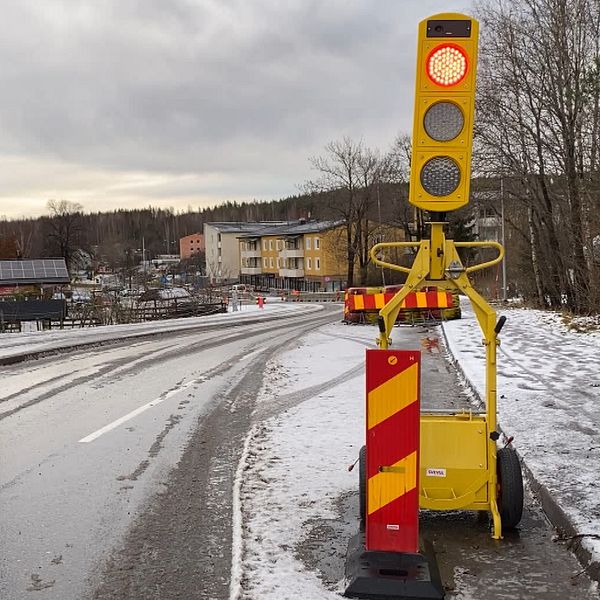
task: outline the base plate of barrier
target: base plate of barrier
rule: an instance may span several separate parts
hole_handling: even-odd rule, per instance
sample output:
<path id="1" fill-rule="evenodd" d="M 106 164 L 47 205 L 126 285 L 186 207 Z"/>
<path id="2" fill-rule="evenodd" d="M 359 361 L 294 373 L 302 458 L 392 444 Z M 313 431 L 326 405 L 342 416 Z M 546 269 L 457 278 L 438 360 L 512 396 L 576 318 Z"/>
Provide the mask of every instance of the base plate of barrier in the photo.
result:
<path id="1" fill-rule="evenodd" d="M 377 600 L 391 599 L 396 600 L 442 600 L 445 596 L 432 544 L 421 540 L 421 553 L 401 553 L 374 551 L 366 551 L 364 543 L 364 531 L 350 538 L 346 560 L 346 586 L 344 597 Z"/>

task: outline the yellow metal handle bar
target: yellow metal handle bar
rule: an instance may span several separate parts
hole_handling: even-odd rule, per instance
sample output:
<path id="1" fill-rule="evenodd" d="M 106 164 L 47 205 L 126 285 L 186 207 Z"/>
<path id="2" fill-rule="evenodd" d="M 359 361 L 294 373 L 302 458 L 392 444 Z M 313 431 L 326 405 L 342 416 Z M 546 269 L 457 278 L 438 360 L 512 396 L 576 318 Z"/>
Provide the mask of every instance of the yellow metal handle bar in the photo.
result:
<path id="1" fill-rule="evenodd" d="M 386 242 L 376 244 L 371 248 L 370 255 L 373 262 L 378 266 L 410 274 L 411 268 L 383 261 L 377 258 L 377 253 L 380 249 L 404 247 L 420 248 L 423 242 Z M 479 242 L 453 242 L 455 247 L 488 247 L 498 249 L 498 256 L 490 261 L 471 266 L 466 268 L 464 272 L 469 273 L 487 268 L 498 264 L 503 258 L 505 253 L 504 248 L 500 243 L 492 241 L 483 241 Z"/>
<path id="2" fill-rule="evenodd" d="M 411 247 L 416 248 L 420 248 L 422 242 L 382 242 L 374 245 L 370 251 L 370 255 L 373 262 L 378 266 L 388 268 L 392 270 L 401 271 L 401 272 L 410 273 L 411 268 L 386 262 L 378 259 L 376 255 L 379 250 L 385 248 Z"/>
<path id="3" fill-rule="evenodd" d="M 465 273 L 469 273 L 487 268 L 496 265 L 503 259 L 505 252 L 504 248 L 500 243 L 492 241 L 482 241 L 480 242 L 454 242 L 454 247 L 489 247 L 497 249 L 499 253 L 497 257 L 489 261 L 468 267 L 465 269 Z"/>

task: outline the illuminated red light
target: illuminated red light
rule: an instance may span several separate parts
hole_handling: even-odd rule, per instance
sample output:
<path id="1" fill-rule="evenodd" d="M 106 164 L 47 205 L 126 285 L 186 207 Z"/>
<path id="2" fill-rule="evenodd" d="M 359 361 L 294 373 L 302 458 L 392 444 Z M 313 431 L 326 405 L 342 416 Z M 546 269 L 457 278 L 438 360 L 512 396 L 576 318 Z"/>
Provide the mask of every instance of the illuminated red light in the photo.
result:
<path id="1" fill-rule="evenodd" d="M 432 82 L 440 86 L 447 87 L 455 85 L 462 81 L 466 75 L 468 66 L 467 57 L 463 49 L 455 45 L 449 44 L 446 44 L 435 47 L 430 53 L 427 58 L 426 65 L 427 74 Z"/>

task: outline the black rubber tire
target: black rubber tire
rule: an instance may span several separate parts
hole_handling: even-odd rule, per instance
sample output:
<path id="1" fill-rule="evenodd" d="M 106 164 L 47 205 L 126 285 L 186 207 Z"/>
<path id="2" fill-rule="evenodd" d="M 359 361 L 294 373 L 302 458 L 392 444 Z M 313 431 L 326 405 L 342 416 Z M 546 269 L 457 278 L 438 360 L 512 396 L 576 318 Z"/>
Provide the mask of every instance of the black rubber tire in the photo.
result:
<path id="1" fill-rule="evenodd" d="M 521 466 L 516 451 L 512 448 L 507 448 L 498 449 L 497 456 L 498 492 L 498 504 L 503 530 L 507 530 L 514 529 L 519 523 L 522 517 L 524 493 Z"/>
<path id="2" fill-rule="evenodd" d="M 361 523 L 366 523 L 366 446 L 362 446 L 359 452 L 359 514 Z"/>

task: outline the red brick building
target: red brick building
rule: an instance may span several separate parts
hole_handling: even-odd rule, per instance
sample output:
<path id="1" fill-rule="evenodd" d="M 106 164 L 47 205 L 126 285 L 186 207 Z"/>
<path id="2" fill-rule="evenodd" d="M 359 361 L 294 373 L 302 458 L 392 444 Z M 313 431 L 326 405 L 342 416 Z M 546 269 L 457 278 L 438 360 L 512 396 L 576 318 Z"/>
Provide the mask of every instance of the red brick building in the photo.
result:
<path id="1" fill-rule="evenodd" d="M 205 247 L 204 235 L 201 233 L 196 233 L 180 238 L 179 242 L 180 250 L 180 259 L 188 259 L 200 253 L 204 253 Z"/>

